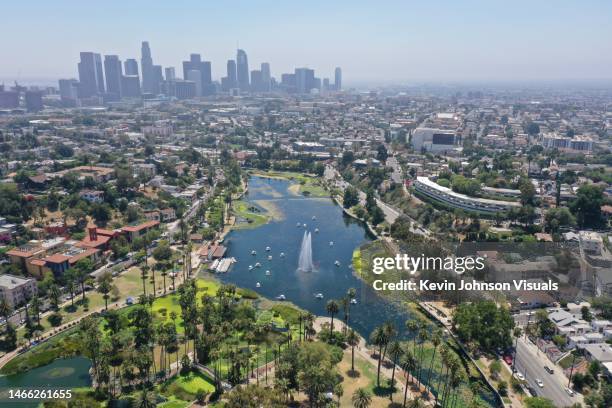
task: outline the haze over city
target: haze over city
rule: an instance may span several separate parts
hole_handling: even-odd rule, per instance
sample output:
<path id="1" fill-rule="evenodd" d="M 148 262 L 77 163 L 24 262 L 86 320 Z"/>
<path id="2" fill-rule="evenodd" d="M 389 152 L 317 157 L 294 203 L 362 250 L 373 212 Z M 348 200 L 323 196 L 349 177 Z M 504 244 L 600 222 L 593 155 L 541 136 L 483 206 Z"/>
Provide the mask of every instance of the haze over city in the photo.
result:
<path id="1" fill-rule="evenodd" d="M 120 59 L 139 58 L 141 41 L 149 41 L 155 62 L 165 67 L 177 67 L 191 53 L 199 53 L 212 64 L 212 80 L 218 80 L 225 74 L 225 61 L 234 57 L 237 46 L 247 51 L 251 64 L 270 62 L 273 77 L 300 67 L 314 68 L 322 77 L 332 77 L 334 66 L 342 66 L 346 83 L 375 84 L 422 81 L 489 81 L 598 80 L 611 78 L 612 56 L 610 49 L 612 4 L 606 1 L 560 2 L 514 2 L 510 5 L 484 1 L 451 2 L 445 1 L 430 3 L 397 1 L 363 2 L 315 2 L 303 3 L 262 1 L 214 2 L 187 1 L 179 3 L 153 4 L 144 1 L 122 2 L 111 0 L 97 5 L 68 0 L 55 2 L 35 1 L 11 2 L 3 5 L 3 21 L 0 32 L 5 39 L 0 44 L 0 82 L 53 83 L 59 78 L 77 77 L 76 65 L 80 51 L 119 55 Z"/>

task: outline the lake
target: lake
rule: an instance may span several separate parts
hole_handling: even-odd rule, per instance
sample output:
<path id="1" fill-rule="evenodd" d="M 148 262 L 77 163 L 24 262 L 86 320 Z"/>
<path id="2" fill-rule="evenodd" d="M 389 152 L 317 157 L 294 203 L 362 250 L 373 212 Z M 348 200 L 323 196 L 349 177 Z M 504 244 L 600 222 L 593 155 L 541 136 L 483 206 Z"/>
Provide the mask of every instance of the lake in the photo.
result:
<path id="1" fill-rule="evenodd" d="M 4 408 L 34 408 L 38 406 L 41 400 L 12 400 L 8 399 L 8 395 L 10 389 L 51 389 L 64 390 L 90 386 L 91 382 L 89 371 L 91 364 L 87 358 L 83 357 L 74 357 L 65 359 L 58 359 L 45 366 L 39 367 L 26 372 L 8 376 L 0 376 L 0 405 Z"/>
<path id="2" fill-rule="evenodd" d="M 354 248 L 374 239 L 362 223 L 344 214 L 341 208 L 329 198 L 311 198 L 298 195 L 289 189 L 292 183 L 288 180 L 257 177 L 250 177 L 249 191 L 245 199 L 250 205 L 271 210 L 275 220 L 257 228 L 235 230 L 229 233 L 224 243 L 228 246 L 228 256 L 235 257 L 238 261 L 228 273 L 217 275 L 221 281 L 254 290 L 266 297 L 273 299 L 282 294 L 287 300 L 316 315 L 327 315 L 325 308 L 327 301 L 344 297 L 350 287 L 357 289 L 357 304 L 351 305 L 351 326 L 366 338 L 379 325 L 387 321 L 393 321 L 399 329 L 403 330 L 405 321 L 412 317 L 407 310 L 381 297 L 368 285 L 354 275 L 351 266 Z M 312 250 L 315 267 L 314 272 L 297 271 L 300 248 L 305 229 L 312 234 Z M 262 267 L 249 270 L 249 265 L 253 266 L 259 262 Z M 314 296 L 319 293 L 323 294 L 323 300 Z M 256 256 L 250 255 L 254 249 Z M 266 252 L 268 245 L 272 250 Z M 270 254 L 273 260 L 267 260 Z M 271 275 L 266 276 L 267 269 Z M 256 286 L 259 281 L 261 288 Z"/>

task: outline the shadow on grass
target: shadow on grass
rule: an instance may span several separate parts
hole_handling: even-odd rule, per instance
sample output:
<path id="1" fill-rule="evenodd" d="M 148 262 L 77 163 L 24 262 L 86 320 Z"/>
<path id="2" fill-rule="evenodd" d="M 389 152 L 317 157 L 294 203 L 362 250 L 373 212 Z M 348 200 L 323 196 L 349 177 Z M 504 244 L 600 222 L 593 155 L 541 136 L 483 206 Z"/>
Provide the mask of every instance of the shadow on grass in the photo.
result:
<path id="1" fill-rule="evenodd" d="M 387 397 L 391 396 L 394 392 L 396 388 L 391 387 L 379 386 L 375 386 L 374 388 L 373 386 L 373 391 L 374 395 L 381 397 Z"/>
<path id="2" fill-rule="evenodd" d="M 346 371 L 346 374 L 351 378 L 359 378 L 361 375 L 359 371 L 355 370 L 350 370 L 350 369 Z"/>

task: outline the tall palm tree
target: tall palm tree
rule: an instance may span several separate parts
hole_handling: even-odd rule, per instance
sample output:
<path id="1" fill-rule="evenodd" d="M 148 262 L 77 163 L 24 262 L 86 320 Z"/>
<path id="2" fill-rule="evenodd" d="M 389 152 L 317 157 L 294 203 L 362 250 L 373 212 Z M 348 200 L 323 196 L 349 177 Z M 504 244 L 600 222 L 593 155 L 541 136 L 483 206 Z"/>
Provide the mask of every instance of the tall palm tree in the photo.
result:
<path id="1" fill-rule="evenodd" d="M 512 363 L 512 372 L 514 375 L 515 369 L 516 361 L 518 349 L 517 346 L 518 340 L 521 336 L 522 335 L 522 331 L 520 327 L 515 327 L 513 331 L 513 334 L 515 338 L 515 344 L 514 357 Z"/>
<path id="2" fill-rule="evenodd" d="M 415 350 L 416 346 L 416 340 L 418 329 L 418 322 L 415 320 L 407 320 L 405 324 L 407 330 L 409 335 L 412 336 L 413 340 L 413 351 Z"/>
<path id="3" fill-rule="evenodd" d="M 143 295 L 147 296 L 146 295 L 146 285 L 147 273 L 149 269 L 148 265 L 146 265 L 141 267 L 141 277 L 143 288 Z"/>
<path id="4" fill-rule="evenodd" d="M 435 400 L 435 406 L 440 399 L 442 388 L 442 382 L 445 375 L 445 369 L 449 360 L 450 353 L 450 349 L 448 348 L 447 344 L 443 344 L 440 349 L 441 362 L 441 366 L 438 378 L 438 382 L 436 387 Z"/>
<path id="5" fill-rule="evenodd" d="M 383 325 L 383 330 L 385 334 L 385 343 L 383 353 L 383 357 L 382 355 L 383 361 L 386 357 L 387 349 L 388 345 L 393 338 L 397 335 L 397 331 L 394 324 L 391 322 L 385 322 Z"/>
<path id="6" fill-rule="evenodd" d="M 416 360 L 412 352 L 406 347 L 406 351 L 405 349 L 403 355 L 401 362 L 402 367 L 405 372 L 406 381 L 405 382 L 403 401 L 403 407 L 406 406 L 408 387 L 409 382 L 408 381 L 409 376 L 413 373 L 416 368 Z M 414 376 L 411 377 L 414 379 Z"/>
<path id="7" fill-rule="evenodd" d="M 371 405 L 372 399 L 371 395 L 368 391 L 363 388 L 358 388 L 353 394 L 351 400 L 354 408 L 367 408 Z"/>
<path id="8" fill-rule="evenodd" d="M 434 348 L 433 347 L 433 352 L 430 363 L 430 367 L 429 369 L 426 383 L 427 383 L 430 389 L 432 389 L 431 385 L 428 384 L 430 384 L 431 376 L 433 372 L 433 366 L 435 359 L 437 349 L 440 344 L 442 340 L 441 334 L 441 330 L 437 329 L 433 334 L 431 340 L 431 342 Z"/>
<path id="9" fill-rule="evenodd" d="M 359 337 L 356 332 L 352 329 L 349 329 L 346 339 L 348 344 L 351 346 L 351 371 L 355 373 L 354 362 L 354 350 L 355 346 L 359 343 Z"/>
<path id="10" fill-rule="evenodd" d="M 32 313 L 34 313 L 37 321 L 37 326 L 40 326 L 40 309 L 42 305 L 40 300 L 37 294 L 35 295 L 34 295 L 30 303 L 30 305 L 32 309 Z"/>
<path id="11" fill-rule="evenodd" d="M 424 356 L 423 349 L 425 343 L 429 337 L 429 333 L 428 332 L 425 328 L 421 328 L 419 331 L 418 335 L 419 347 L 419 365 L 417 377 L 418 377 L 420 383 L 423 383 L 422 378 L 423 360 Z"/>
<path id="12" fill-rule="evenodd" d="M 377 377 L 377 386 L 380 387 L 380 372 L 382 360 L 382 352 L 383 348 L 386 343 L 386 339 L 385 332 L 383 326 L 377 326 L 371 335 L 371 340 L 372 344 L 378 347 L 378 354 Z"/>
<path id="13" fill-rule="evenodd" d="M 388 350 L 392 360 L 393 366 L 392 368 L 391 387 L 395 387 L 395 379 L 394 381 L 396 366 L 403 352 L 401 345 L 398 341 L 393 341 L 390 345 Z M 390 393 L 390 398 L 393 399 L 393 393 Z"/>
<path id="14" fill-rule="evenodd" d="M 330 314 L 331 318 L 330 333 L 330 340 L 333 333 L 333 331 L 334 315 L 338 313 L 339 309 L 339 307 L 338 303 L 334 300 L 331 300 L 327 302 L 326 309 L 327 313 Z"/>

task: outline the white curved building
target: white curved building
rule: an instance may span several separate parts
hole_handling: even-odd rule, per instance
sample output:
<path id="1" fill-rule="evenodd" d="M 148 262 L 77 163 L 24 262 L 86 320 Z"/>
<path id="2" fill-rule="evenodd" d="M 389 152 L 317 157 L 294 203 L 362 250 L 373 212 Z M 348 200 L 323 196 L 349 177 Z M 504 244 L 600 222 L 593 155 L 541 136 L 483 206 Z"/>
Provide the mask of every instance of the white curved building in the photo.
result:
<path id="1" fill-rule="evenodd" d="M 450 207 L 461 209 L 468 211 L 494 214 L 500 212 L 507 212 L 513 208 L 517 208 L 521 206 L 518 202 L 503 201 L 472 197 L 455 192 L 451 189 L 440 185 L 426 177 L 418 177 L 414 184 L 416 191 L 428 197 L 441 202 Z"/>

